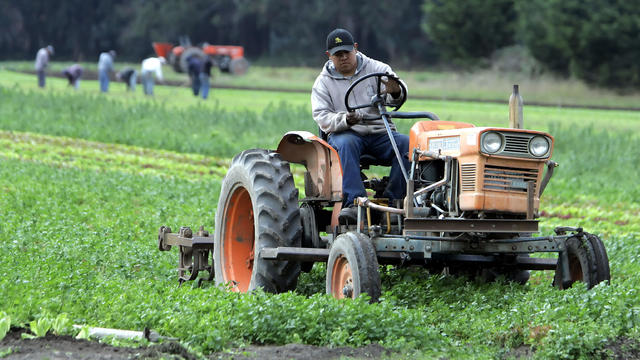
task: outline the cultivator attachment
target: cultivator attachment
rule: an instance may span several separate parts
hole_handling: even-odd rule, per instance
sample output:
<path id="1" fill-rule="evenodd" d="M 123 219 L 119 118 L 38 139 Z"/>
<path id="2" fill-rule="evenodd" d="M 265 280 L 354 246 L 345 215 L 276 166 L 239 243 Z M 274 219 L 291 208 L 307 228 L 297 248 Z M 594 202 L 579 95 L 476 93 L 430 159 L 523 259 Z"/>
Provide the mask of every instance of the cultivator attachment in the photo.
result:
<path id="1" fill-rule="evenodd" d="M 201 285 L 202 281 L 212 281 L 214 277 L 213 258 L 209 264 L 209 257 L 212 257 L 214 246 L 214 238 L 201 226 L 198 232 L 194 235 L 190 227 L 181 227 L 178 233 L 171 233 L 171 227 L 161 226 L 159 230 L 158 239 L 158 246 L 160 251 L 169 251 L 172 246 L 179 246 L 179 255 L 178 280 L 180 285 L 186 281 L 192 281 L 198 279 L 197 286 Z M 198 278 L 199 271 L 207 271 L 209 276 L 202 278 Z"/>

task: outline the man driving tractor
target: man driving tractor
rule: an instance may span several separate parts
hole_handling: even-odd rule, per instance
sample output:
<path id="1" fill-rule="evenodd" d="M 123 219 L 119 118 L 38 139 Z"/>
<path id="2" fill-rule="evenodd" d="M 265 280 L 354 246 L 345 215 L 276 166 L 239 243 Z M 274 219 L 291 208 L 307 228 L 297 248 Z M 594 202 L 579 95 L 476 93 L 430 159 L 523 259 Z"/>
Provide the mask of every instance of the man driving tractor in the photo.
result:
<path id="1" fill-rule="evenodd" d="M 326 53 L 329 59 L 316 79 L 312 89 L 311 100 L 313 117 L 322 131 L 328 135 L 328 143 L 338 152 L 342 168 L 343 208 L 338 216 L 341 224 L 355 224 L 357 220 L 357 206 L 353 203 L 357 197 L 366 196 L 366 191 L 360 175 L 360 157 L 365 154 L 372 156 L 382 164 L 391 164 L 389 184 L 384 192 L 384 196 L 389 199 L 390 204 L 405 197 L 406 186 L 401 167 L 395 154 L 384 124 L 377 109 L 370 107 L 348 111 L 345 105 L 345 96 L 349 86 L 362 77 L 374 73 L 384 73 L 395 74 L 389 65 L 366 56 L 359 51 L 351 33 L 344 29 L 334 29 L 326 38 Z M 390 121 L 391 130 L 403 160 L 405 169 L 409 167 L 408 156 L 409 136 L 396 132 L 396 126 Z M 394 80 L 390 78 L 384 83 L 388 103 L 400 102 L 403 96 L 401 86 Z M 373 84 L 361 86 L 350 94 L 350 98 L 356 103 L 368 103 L 375 92 Z"/>

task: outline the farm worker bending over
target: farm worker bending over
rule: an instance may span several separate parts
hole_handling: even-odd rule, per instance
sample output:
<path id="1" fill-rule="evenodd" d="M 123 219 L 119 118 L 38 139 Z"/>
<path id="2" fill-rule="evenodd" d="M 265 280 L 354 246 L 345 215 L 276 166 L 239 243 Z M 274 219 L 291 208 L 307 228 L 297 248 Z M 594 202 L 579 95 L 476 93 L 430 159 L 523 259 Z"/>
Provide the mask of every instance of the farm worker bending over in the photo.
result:
<path id="1" fill-rule="evenodd" d="M 38 82 L 38 86 L 44 89 L 46 81 L 46 70 L 48 66 L 50 57 L 54 54 L 54 49 L 52 45 L 48 45 L 47 47 L 39 49 L 36 56 L 35 63 L 35 69 L 37 74 Z"/>
<path id="2" fill-rule="evenodd" d="M 116 77 L 125 83 L 128 91 L 134 92 L 137 80 L 137 71 L 134 69 L 130 67 L 126 67 L 116 74 Z"/>
<path id="3" fill-rule="evenodd" d="M 353 201 L 358 197 L 367 196 L 360 174 L 360 155 L 369 154 L 379 160 L 391 162 L 390 181 L 384 193 L 392 205 L 396 199 L 404 199 L 406 186 L 402 172 L 388 136 L 382 119 L 374 120 L 363 120 L 364 115 L 380 117 L 379 111 L 371 106 L 348 113 L 344 102 L 346 92 L 350 85 L 360 78 L 371 73 L 386 72 L 395 75 L 389 65 L 370 58 L 359 52 L 350 31 L 342 29 L 334 29 L 326 38 L 326 53 L 329 58 L 313 85 L 311 99 L 313 117 L 323 132 L 328 133 L 328 143 L 337 150 L 341 161 L 343 177 L 342 185 L 343 197 L 343 208 L 339 215 L 340 224 L 355 223 L 357 219 L 357 208 Z M 367 104 L 371 102 L 372 90 L 365 86 L 357 86 L 351 94 L 350 104 Z M 390 123 L 393 135 L 405 162 L 405 168 L 410 168 L 407 155 L 409 140 L 407 135 L 397 133 L 395 125 Z M 402 98 L 401 88 L 396 81 L 391 79 L 385 84 L 387 96 L 391 103 Z"/>
<path id="4" fill-rule="evenodd" d="M 102 52 L 99 57 L 98 66 L 98 71 L 100 87 L 101 92 L 107 92 L 109 87 L 109 80 L 110 75 L 114 70 L 114 62 L 116 53 L 113 49 L 108 52 Z"/>
<path id="5" fill-rule="evenodd" d="M 145 95 L 153 95 L 154 79 L 154 75 L 160 83 L 163 79 L 162 72 L 162 65 L 166 63 L 165 57 L 151 57 L 142 61 L 141 72 L 141 76 Z"/>
<path id="6" fill-rule="evenodd" d="M 83 70 L 82 66 L 78 64 L 74 64 L 64 69 L 62 73 L 67 77 L 69 84 L 69 86 L 73 86 L 76 91 L 79 87 L 79 84 L 81 76 L 82 76 Z"/>

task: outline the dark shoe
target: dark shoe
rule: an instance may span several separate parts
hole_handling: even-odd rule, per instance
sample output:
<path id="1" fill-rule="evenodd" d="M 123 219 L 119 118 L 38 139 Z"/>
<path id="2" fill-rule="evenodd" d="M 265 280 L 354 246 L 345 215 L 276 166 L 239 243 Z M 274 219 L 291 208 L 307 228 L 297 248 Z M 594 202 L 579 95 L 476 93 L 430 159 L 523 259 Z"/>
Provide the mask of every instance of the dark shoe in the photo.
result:
<path id="1" fill-rule="evenodd" d="M 341 210 L 338 217 L 339 223 L 342 225 L 356 225 L 357 223 L 358 210 L 358 206 L 354 205 L 349 205 L 351 206 L 341 209 Z"/>

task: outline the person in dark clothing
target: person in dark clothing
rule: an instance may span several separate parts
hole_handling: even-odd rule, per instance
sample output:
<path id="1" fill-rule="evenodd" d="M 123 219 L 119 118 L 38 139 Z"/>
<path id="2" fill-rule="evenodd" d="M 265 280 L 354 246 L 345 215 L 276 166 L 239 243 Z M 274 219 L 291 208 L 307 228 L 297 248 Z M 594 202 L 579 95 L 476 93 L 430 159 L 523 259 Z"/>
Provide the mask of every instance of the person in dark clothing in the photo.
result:
<path id="1" fill-rule="evenodd" d="M 192 89 L 194 96 L 198 96 L 200 89 L 201 85 L 200 80 L 200 74 L 202 70 L 202 61 L 200 57 L 196 56 L 192 56 L 187 59 L 188 71 L 189 76 L 191 80 Z"/>
<path id="2" fill-rule="evenodd" d="M 79 87 L 79 84 L 81 76 L 82 76 L 83 70 L 82 66 L 78 64 L 74 64 L 64 69 L 62 73 L 66 76 L 69 82 L 69 86 L 73 86 L 76 91 Z"/>
<path id="3" fill-rule="evenodd" d="M 117 78 L 124 82 L 125 83 L 127 87 L 127 91 L 135 92 L 135 88 L 137 80 L 137 71 L 134 69 L 130 67 L 126 67 L 116 74 Z"/>
<path id="4" fill-rule="evenodd" d="M 200 94 L 203 99 L 207 99 L 210 87 L 211 68 L 213 64 L 212 60 L 208 57 L 206 57 L 202 65 L 202 70 L 200 74 Z"/>

